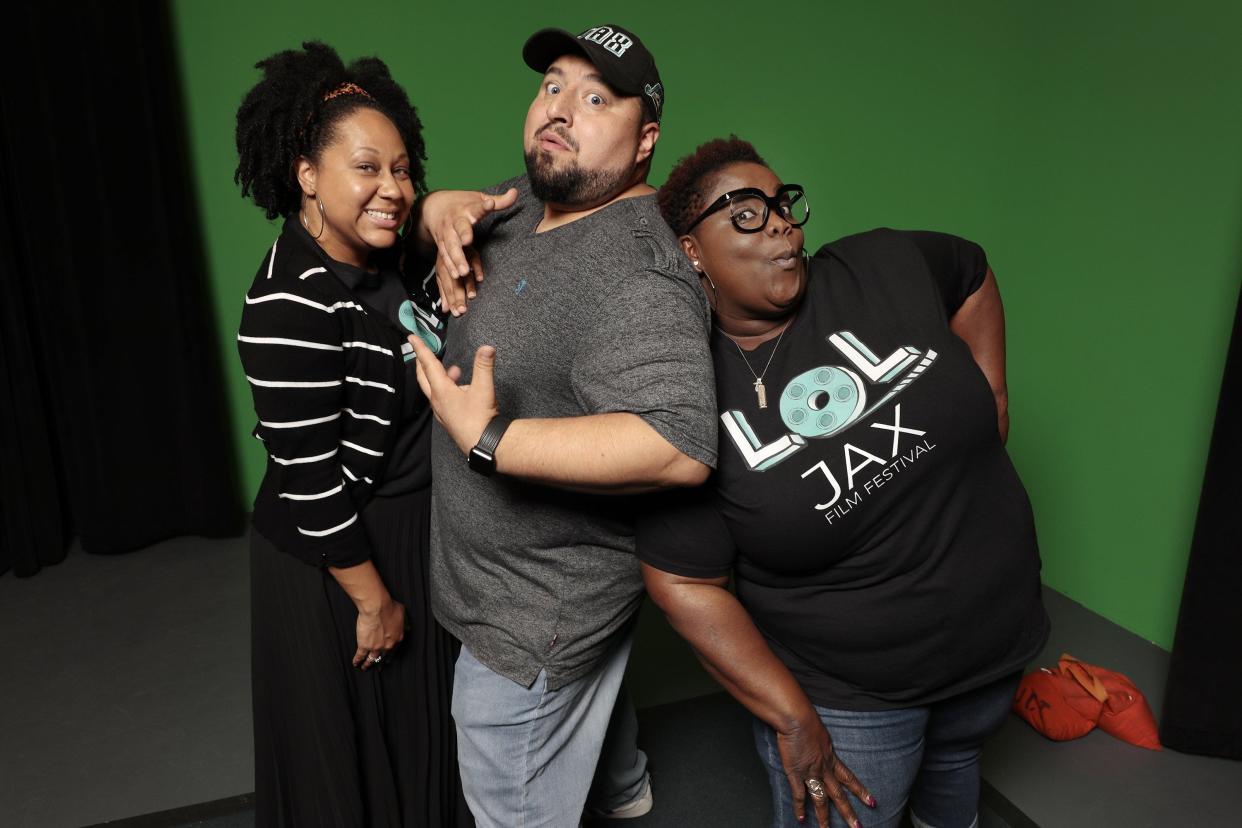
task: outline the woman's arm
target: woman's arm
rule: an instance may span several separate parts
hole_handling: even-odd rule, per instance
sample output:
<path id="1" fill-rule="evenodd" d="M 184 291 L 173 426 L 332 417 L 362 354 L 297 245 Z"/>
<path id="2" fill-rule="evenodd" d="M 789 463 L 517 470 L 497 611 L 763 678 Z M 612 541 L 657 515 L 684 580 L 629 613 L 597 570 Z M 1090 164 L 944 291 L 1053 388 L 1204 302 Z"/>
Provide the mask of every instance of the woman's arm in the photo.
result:
<path id="1" fill-rule="evenodd" d="M 357 606 L 357 648 L 351 662 L 365 670 L 399 643 L 404 632 L 404 609 L 392 599 L 370 559 L 371 547 L 346 484 L 341 451 L 341 418 L 347 405 L 342 389 L 345 375 L 337 310 L 311 296 L 291 293 L 288 278 L 261 281 L 248 293 L 237 338 L 240 357 L 250 387 L 259 424 L 256 430 L 270 459 L 268 475 L 275 475 L 277 497 L 288 504 L 290 527 L 304 547 L 297 550 L 303 561 L 325 565 Z"/>
<path id="2" fill-rule="evenodd" d="M 950 320 L 950 329 L 968 345 L 975 360 L 989 382 L 997 406 L 998 428 L 1003 444 L 1007 439 L 1009 427 L 1008 402 L 1005 365 L 1005 328 L 1003 307 L 995 276 L 989 267 L 981 286 L 969 296 Z"/>
<path id="3" fill-rule="evenodd" d="M 371 560 L 349 567 L 328 567 L 329 571 L 358 609 L 356 625 L 356 651 L 352 659 L 353 666 L 366 670 L 378 659 L 386 656 L 404 639 L 405 611 L 403 605 L 393 600 Z"/>
<path id="4" fill-rule="evenodd" d="M 796 817 L 804 820 L 807 779 L 822 779 L 826 794 L 849 825 L 859 824 L 845 793 L 846 789 L 872 807 L 875 801 L 850 770 L 835 755 L 830 738 L 808 697 L 782 662 L 772 652 L 735 596 L 726 589 L 728 578 L 693 578 L 680 576 L 643 564 L 642 568 L 648 592 L 665 613 L 674 629 L 688 641 L 710 674 L 738 701 L 777 732 L 781 756 L 793 796 Z M 812 798 L 819 824 L 828 825 L 827 800 Z"/>

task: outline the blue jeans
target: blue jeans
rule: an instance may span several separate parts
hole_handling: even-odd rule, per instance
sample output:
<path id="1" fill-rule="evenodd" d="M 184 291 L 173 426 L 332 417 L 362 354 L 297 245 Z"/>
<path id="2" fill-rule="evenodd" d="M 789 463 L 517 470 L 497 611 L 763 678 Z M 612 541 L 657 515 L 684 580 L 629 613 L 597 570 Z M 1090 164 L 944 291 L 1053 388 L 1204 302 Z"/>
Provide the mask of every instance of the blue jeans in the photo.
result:
<path id="1" fill-rule="evenodd" d="M 815 706 L 838 754 L 878 802 L 874 811 L 850 795 L 856 815 L 866 828 L 897 828 L 908 805 L 915 828 L 968 828 L 976 824 L 980 784 L 980 760 L 983 744 L 1004 722 L 1021 676 L 1017 673 L 977 689 L 922 707 L 866 712 L 840 710 Z M 755 743 L 768 773 L 774 808 L 773 828 L 812 828 L 818 824 L 808 795 L 806 803 L 807 822 L 799 824 L 794 817 L 792 794 L 782 766 L 774 730 L 755 719 Z M 831 828 L 843 828 L 846 824 L 829 804 Z"/>
<path id="2" fill-rule="evenodd" d="M 573 828 L 579 824 L 590 791 L 593 807 L 610 809 L 639 797 L 647 783 L 646 757 L 636 746 L 636 718 L 626 696 L 618 701 L 633 636 L 626 636 L 592 672 L 554 691 L 548 688 L 544 670 L 529 689 L 483 666 L 463 645 L 456 665 L 452 710 L 457 729 L 459 760 L 464 796 L 480 828 Z M 598 763 L 600 774 L 593 788 Z"/>

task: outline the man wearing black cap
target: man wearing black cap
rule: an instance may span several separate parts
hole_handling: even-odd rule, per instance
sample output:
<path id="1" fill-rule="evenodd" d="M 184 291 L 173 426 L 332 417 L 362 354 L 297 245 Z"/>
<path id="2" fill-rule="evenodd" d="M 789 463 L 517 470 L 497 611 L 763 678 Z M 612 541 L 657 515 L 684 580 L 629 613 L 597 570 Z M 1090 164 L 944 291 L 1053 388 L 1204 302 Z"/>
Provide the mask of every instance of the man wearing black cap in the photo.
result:
<path id="1" fill-rule="evenodd" d="M 634 34 L 617 26 L 597 26 L 578 35 L 546 29 L 528 39 L 522 57 L 543 77 L 527 115 L 523 137 L 527 175 L 501 185 L 504 195 L 454 192 L 432 193 L 422 205 L 418 236 L 426 253 L 437 248 L 439 279 L 453 313 L 444 360 L 449 372 L 416 340 L 420 379 L 441 425 L 433 433 L 432 597 L 436 617 L 464 643 L 456 670 L 453 704 L 465 796 L 480 826 L 577 826 L 606 735 L 626 743 L 606 753 L 592 804 L 610 816 L 639 816 L 652 802 L 644 757 L 634 745 L 632 708 L 615 704 L 643 591 L 633 550 L 634 494 L 663 487 L 698 485 L 716 458 L 715 408 L 705 300 L 645 180 L 664 104 L 664 88 L 651 55 Z M 487 279 L 468 307 L 454 276 L 467 277 L 472 266 L 486 269 Z"/>

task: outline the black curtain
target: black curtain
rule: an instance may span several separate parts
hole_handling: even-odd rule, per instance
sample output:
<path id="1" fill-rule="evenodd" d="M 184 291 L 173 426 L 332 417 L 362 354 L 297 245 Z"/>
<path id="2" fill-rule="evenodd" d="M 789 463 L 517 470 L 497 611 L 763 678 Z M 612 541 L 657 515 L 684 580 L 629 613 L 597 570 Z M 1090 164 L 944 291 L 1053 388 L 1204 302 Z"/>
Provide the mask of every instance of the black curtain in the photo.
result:
<path id="1" fill-rule="evenodd" d="M 1242 759 L 1242 622 L 1242 524 L 1238 513 L 1242 510 L 1242 301 L 1240 297 L 1229 348 L 1178 619 L 1159 736 L 1166 747 L 1185 752 Z"/>
<path id="2" fill-rule="evenodd" d="M 19 3 L 7 10 L 0 101 L 0 323 L 0 571 L 28 575 L 63 559 L 69 538 L 77 535 L 88 552 L 117 554 L 177 535 L 225 536 L 241 532 L 242 516 L 186 146 L 180 89 L 168 9 L 164 3 L 128 1 L 74 5 Z"/>

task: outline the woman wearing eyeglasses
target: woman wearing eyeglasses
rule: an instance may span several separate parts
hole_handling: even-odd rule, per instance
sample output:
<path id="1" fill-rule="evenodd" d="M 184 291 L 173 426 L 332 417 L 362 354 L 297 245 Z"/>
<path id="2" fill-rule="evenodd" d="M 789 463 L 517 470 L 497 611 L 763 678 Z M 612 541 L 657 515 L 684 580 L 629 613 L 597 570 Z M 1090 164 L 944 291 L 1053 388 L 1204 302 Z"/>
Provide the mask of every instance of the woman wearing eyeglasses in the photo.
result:
<path id="1" fill-rule="evenodd" d="M 756 716 L 755 740 L 771 781 L 776 826 L 826 824 L 831 808 L 833 825 L 897 826 L 908 806 L 915 826 L 966 828 L 977 821 L 980 746 L 1002 724 L 1022 670 L 1047 640 L 1048 621 L 1040 599 L 1039 558 L 1029 500 L 1003 446 L 1008 429 L 1002 306 L 982 248 L 952 235 L 880 229 L 840 239 L 806 256 L 802 226 L 811 215 L 802 187 L 783 183 L 748 143 L 732 138 L 709 142 L 679 162 L 659 194 L 661 209 L 698 274 L 714 311 L 713 351 L 722 434 L 719 467 L 709 486 L 665 499 L 640 525 L 638 547 L 649 592 L 720 683 Z"/>

